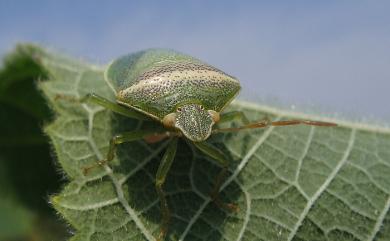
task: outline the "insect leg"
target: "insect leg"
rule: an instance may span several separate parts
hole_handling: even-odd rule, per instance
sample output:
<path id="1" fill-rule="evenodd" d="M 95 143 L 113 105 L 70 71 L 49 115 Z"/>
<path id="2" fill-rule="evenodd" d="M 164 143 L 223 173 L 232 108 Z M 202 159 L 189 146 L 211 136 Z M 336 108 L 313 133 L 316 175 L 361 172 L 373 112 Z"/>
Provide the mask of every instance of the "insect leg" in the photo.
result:
<path id="1" fill-rule="evenodd" d="M 275 126 L 280 126 L 297 125 L 302 124 L 306 125 L 319 126 L 337 126 L 337 124 L 335 123 L 318 121 L 302 120 L 287 120 L 285 121 L 279 121 L 271 122 L 270 125 Z"/>
<path id="2" fill-rule="evenodd" d="M 116 146 L 122 143 L 135 141 L 138 140 L 146 138 L 150 136 L 156 135 L 155 131 L 145 130 L 136 130 L 138 131 L 125 132 L 117 135 L 113 137 L 110 141 L 109 145 L 109 149 L 105 159 L 99 161 L 93 165 L 83 168 L 83 171 L 85 175 L 93 168 L 104 165 L 108 162 L 109 162 L 114 159 L 115 154 Z"/>
<path id="3" fill-rule="evenodd" d="M 159 237 L 158 235 L 158 240 L 163 240 L 168 230 L 169 223 L 170 219 L 170 212 L 166 198 L 162 187 L 165 182 L 167 174 L 173 162 L 174 158 L 176 154 L 177 146 L 177 142 L 178 138 L 173 138 L 170 143 L 163 157 L 158 169 L 156 176 L 156 181 L 155 185 L 160 201 L 161 208 L 162 212 L 162 222 Z"/>
<path id="4" fill-rule="evenodd" d="M 204 142 L 193 142 L 193 143 L 200 151 L 209 156 L 220 163 L 223 167 L 221 171 L 218 175 L 215 182 L 214 187 L 211 192 L 210 195 L 212 199 L 216 204 L 218 206 L 227 210 L 237 212 L 239 208 L 236 204 L 229 203 L 225 203 L 220 199 L 219 194 L 220 189 L 227 174 L 228 170 L 229 162 L 225 156 L 222 151 Z"/>
<path id="5" fill-rule="evenodd" d="M 218 123 L 223 123 L 235 120 L 239 120 L 243 122 L 241 123 L 247 124 L 250 122 L 244 113 L 245 112 L 239 111 L 233 111 L 229 112 L 222 114 Z"/>
<path id="6" fill-rule="evenodd" d="M 92 94 L 88 94 L 80 99 L 75 98 L 71 96 L 59 95 L 56 96 L 55 99 L 64 99 L 71 102 L 85 103 L 86 102 L 93 103 L 104 107 L 116 113 L 132 118 L 140 120 L 151 120 L 149 117 L 128 107 L 120 105 L 94 93 L 90 93 Z"/>
<path id="7" fill-rule="evenodd" d="M 269 126 L 282 126 L 297 125 L 304 124 L 302 125 L 321 126 L 327 126 L 325 127 L 337 126 L 337 124 L 329 122 L 316 121 L 304 120 L 291 120 L 275 121 L 273 122 L 267 119 L 257 122 L 250 123 L 240 127 L 225 128 L 221 129 L 217 129 L 213 130 L 213 133 L 226 132 L 234 132 L 247 129 L 263 128 Z"/>

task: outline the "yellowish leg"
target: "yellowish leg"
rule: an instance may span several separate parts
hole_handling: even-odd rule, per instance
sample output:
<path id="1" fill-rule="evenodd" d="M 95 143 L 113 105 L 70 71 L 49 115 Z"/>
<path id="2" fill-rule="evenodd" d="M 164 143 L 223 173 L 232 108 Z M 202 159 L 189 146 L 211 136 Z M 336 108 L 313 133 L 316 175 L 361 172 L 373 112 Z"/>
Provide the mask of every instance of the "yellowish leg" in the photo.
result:
<path id="1" fill-rule="evenodd" d="M 112 138 L 109 145 L 109 149 L 105 159 L 101 160 L 90 166 L 86 167 L 83 168 L 83 172 L 86 176 L 90 170 L 96 167 L 101 166 L 102 166 L 113 160 L 114 156 L 115 156 L 116 146 L 123 143 L 128 142 L 130 142 L 140 140 L 146 138 L 150 136 L 156 135 L 155 131 L 151 130 L 136 130 L 138 131 L 126 132 L 117 135 Z"/>
<path id="2" fill-rule="evenodd" d="M 242 130 L 249 129 L 264 128 L 270 126 L 280 126 L 299 125 L 304 124 L 302 125 L 307 125 L 324 127 L 328 127 L 337 126 L 337 124 L 329 122 L 316 121 L 306 120 L 295 120 L 297 119 L 278 121 L 270 121 L 269 119 L 265 119 L 260 121 L 249 123 L 247 118 L 244 113 L 239 111 L 231 112 L 225 114 L 220 117 L 222 122 L 226 122 L 231 121 L 237 119 L 241 119 L 244 124 L 243 126 L 237 127 L 228 128 L 214 129 L 212 133 L 229 132 L 234 132 Z"/>
<path id="3" fill-rule="evenodd" d="M 205 154 L 209 156 L 220 163 L 223 167 L 221 171 L 218 175 L 215 182 L 214 186 L 210 194 L 211 197 L 215 204 L 221 208 L 225 209 L 229 211 L 237 212 L 240 210 L 239 209 L 238 205 L 230 203 L 226 203 L 221 200 L 219 194 L 220 189 L 225 179 L 228 172 L 228 169 L 229 163 L 224 154 L 218 149 L 210 145 L 205 142 L 193 142 L 194 145 L 201 151 Z"/>
<path id="4" fill-rule="evenodd" d="M 161 208 L 162 218 L 160 231 L 157 241 L 163 241 L 168 231 L 169 224 L 170 220 L 170 212 L 167 200 L 164 192 L 162 187 L 165 182 L 168 173 L 175 157 L 177 148 L 177 144 L 178 138 L 173 138 L 170 143 L 162 159 L 157 172 L 156 177 L 156 181 L 155 186 L 159 197 Z"/>
<path id="5" fill-rule="evenodd" d="M 116 113 L 132 118 L 140 120 L 150 120 L 152 119 L 142 113 L 130 108 L 111 101 L 103 97 L 93 93 L 92 94 L 88 94 L 85 96 L 79 99 L 72 96 L 64 95 L 59 95 L 61 94 L 56 95 L 55 100 L 59 100 L 62 99 L 70 102 L 83 103 L 94 103 L 94 104 L 102 106 Z"/>

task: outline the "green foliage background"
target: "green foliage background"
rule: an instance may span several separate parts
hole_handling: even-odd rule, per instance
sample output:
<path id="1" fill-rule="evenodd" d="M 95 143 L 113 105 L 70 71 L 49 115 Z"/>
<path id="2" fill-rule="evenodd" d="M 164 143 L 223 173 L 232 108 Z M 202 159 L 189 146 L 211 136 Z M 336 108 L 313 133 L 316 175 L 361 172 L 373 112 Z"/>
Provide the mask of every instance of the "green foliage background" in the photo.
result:
<path id="1" fill-rule="evenodd" d="M 65 240 L 68 232 L 66 227 L 55 214 L 54 210 L 48 205 L 49 195 L 59 191 L 62 181 L 62 176 L 55 166 L 49 140 L 42 130 L 43 125 L 49 123 L 53 116 L 42 94 L 37 87 L 37 82 L 41 79 L 47 79 L 47 71 L 33 59 L 37 52 L 38 48 L 28 45 L 19 45 L 14 51 L 4 58 L 0 73 L 0 210 L 0 240 Z"/>
<path id="2" fill-rule="evenodd" d="M 153 240 L 158 232 L 160 216 L 157 196 L 154 190 L 154 177 L 165 142 L 149 145 L 141 141 L 123 145 L 119 148 L 117 158 L 107 167 L 94 169 L 87 177 L 82 174 L 82 168 L 103 158 L 107 150 L 109 138 L 115 133 L 138 129 L 150 124 L 124 118 L 94 105 L 73 103 L 55 98 L 59 94 L 78 98 L 92 92 L 115 99 L 111 84 L 103 78 L 103 68 L 57 54 L 32 45 L 20 45 L 6 60 L 0 76 L 1 124 L 1 172 L 0 180 L 1 194 L 8 198 L 0 203 L 0 232 L 4 239 L 22 237 L 35 240 L 57 240 L 66 239 L 66 234 L 57 230 L 66 230 L 65 226 L 59 223 L 47 203 L 48 195 L 56 193 L 51 199 L 53 206 L 74 230 L 73 240 Z M 179 150 L 165 187 L 173 213 L 173 218 L 168 239 L 175 240 L 390 240 L 390 129 L 338 121 L 339 128 L 321 128 L 306 126 L 261 129 L 223 135 L 216 135 L 208 141 L 223 149 L 230 157 L 232 163 L 229 176 L 225 182 L 221 194 L 224 200 L 239 203 L 241 210 L 238 214 L 227 213 L 215 207 L 207 196 L 220 167 L 184 142 L 180 143 Z M 248 103 L 236 102 L 229 108 L 245 111 L 250 119 L 320 118 Z M 45 129 L 52 143 L 54 156 L 67 179 L 60 193 L 60 177 L 52 164 L 47 138 L 41 134 L 40 127 L 50 122 Z M 35 85 L 37 79 L 44 80 L 39 85 L 53 112 L 52 116 Z M 5 226 L 15 219 L 15 231 Z M 52 225 L 59 229 L 46 228 L 42 231 L 42 223 Z M 46 237 L 54 230 L 57 237 Z"/>

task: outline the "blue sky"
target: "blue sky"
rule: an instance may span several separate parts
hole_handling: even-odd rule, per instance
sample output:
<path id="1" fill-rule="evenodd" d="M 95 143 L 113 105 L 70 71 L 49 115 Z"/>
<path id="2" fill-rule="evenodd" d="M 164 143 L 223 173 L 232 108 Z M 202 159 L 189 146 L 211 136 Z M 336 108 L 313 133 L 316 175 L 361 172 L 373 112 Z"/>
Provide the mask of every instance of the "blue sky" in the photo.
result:
<path id="1" fill-rule="evenodd" d="M 260 102 L 264 99 L 276 99 L 286 105 L 311 106 L 319 106 L 331 113 L 336 112 L 363 117 L 390 120 L 390 1 L 222 1 L 39 1 L 0 0 L 0 54 L 7 53 L 17 42 L 32 41 L 61 50 L 66 53 L 98 63 L 103 64 L 122 54 L 152 47 L 163 47 L 172 48 L 195 56 L 239 78 L 243 86 L 242 98 Z"/>

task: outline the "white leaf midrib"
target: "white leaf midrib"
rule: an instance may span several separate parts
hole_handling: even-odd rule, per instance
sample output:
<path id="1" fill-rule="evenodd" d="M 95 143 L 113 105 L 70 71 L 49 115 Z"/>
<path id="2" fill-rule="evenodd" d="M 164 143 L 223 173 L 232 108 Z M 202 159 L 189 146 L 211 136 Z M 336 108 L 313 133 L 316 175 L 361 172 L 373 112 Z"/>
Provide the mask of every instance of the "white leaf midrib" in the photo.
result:
<path id="1" fill-rule="evenodd" d="M 78 206 L 66 204 L 62 202 L 63 203 L 58 203 L 58 205 L 64 208 L 73 210 L 84 211 L 92 210 L 100 208 L 114 204 L 119 202 L 119 200 L 118 198 L 115 198 L 107 200 L 97 203 L 82 205 L 76 205 Z"/>

